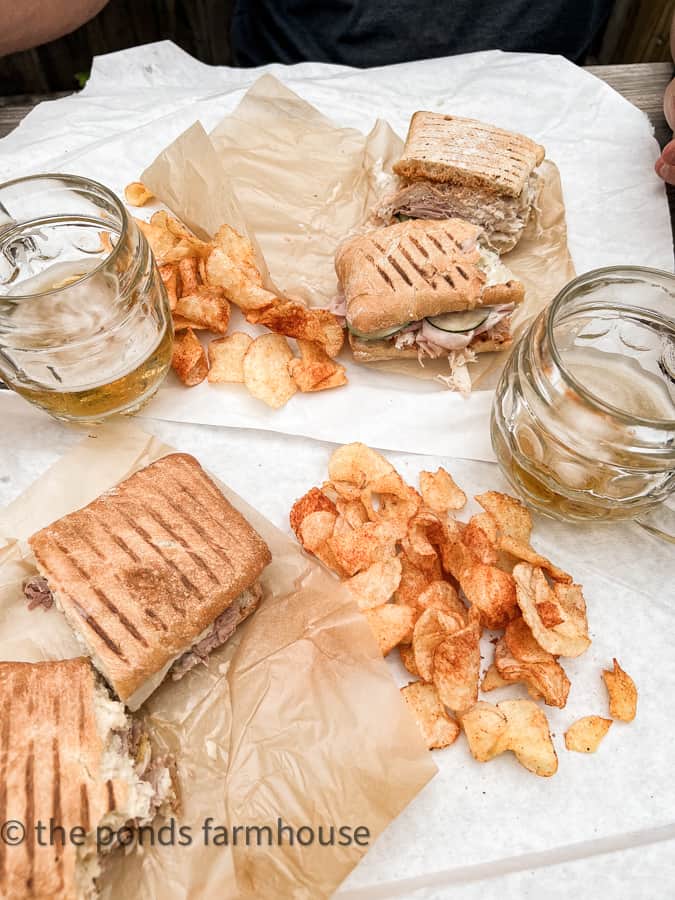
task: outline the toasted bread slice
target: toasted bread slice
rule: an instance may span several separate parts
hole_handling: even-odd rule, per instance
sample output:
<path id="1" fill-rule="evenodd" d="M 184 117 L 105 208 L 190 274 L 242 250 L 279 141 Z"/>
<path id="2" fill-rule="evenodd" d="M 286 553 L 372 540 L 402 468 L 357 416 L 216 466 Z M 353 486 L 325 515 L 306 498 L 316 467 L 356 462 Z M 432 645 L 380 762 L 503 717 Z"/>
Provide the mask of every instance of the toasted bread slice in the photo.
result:
<path id="1" fill-rule="evenodd" d="M 523 285 L 514 279 L 500 284 L 488 284 L 486 275 L 479 267 L 481 254 L 478 241 L 483 229 L 460 219 L 413 220 L 379 229 L 353 238 L 342 245 L 336 256 L 336 271 L 346 299 L 347 319 L 350 326 L 363 333 L 370 333 L 447 312 L 471 309 L 481 306 L 522 302 L 524 295 Z"/>
<path id="2" fill-rule="evenodd" d="M 271 558 L 266 544 L 237 510 L 231 505 L 193 457 L 183 454 L 171 454 L 144 468 L 84 508 L 66 516 L 32 536 L 30 541 L 40 572 L 47 578 L 58 604 L 94 662 L 120 699 L 135 708 L 141 687 L 185 652 L 244 590 L 251 587 Z"/>
<path id="3" fill-rule="evenodd" d="M 471 119 L 418 110 L 412 117 L 402 157 L 393 167 L 396 174 L 411 180 L 423 180 L 480 186 L 511 197 L 519 197 L 532 171 L 544 160 L 545 148 L 523 135 L 511 132 Z"/>

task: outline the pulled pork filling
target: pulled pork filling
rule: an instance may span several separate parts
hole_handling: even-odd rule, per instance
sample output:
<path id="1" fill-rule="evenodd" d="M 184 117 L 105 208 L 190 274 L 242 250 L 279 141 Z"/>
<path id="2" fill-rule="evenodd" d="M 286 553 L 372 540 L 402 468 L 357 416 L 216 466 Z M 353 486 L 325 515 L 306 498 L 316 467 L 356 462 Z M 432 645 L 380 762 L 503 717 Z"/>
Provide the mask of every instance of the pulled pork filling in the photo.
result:
<path id="1" fill-rule="evenodd" d="M 260 584 L 256 582 L 252 587 L 245 591 L 222 613 L 216 618 L 208 632 L 186 652 L 176 660 L 171 669 L 172 680 L 176 681 L 180 679 L 191 669 L 200 663 L 206 663 L 211 653 L 226 642 L 234 632 L 240 623 L 246 619 L 258 606 L 262 597 L 262 589 Z"/>
<path id="2" fill-rule="evenodd" d="M 395 193 L 384 198 L 376 213 L 377 219 L 387 224 L 400 215 L 416 219 L 440 219 L 457 217 L 483 227 L 489 244 L 493 249 L 503 252 L 513 248 L 518 241 L 527 222 L 537 194 L 537 174 L 532 172 L 520 195 L 515 197 L 495 193 L 486 189 L 457 184 L 401 180 L 401 187 Z"/>
<path id="3" fill-rule="evenodd" d="M 41 607 L 45 609 L 50 609 L 54 603 L 54 597 L 48 584 L 47 579 L 41 576 L 36 576 L 24 581 L 23 588 L 24 595 L 27 601 L 28 610 L 32 610 Z"/>
<path id="4" fill-rule="evenodd" d="M 134 762 L 134 772 L 139 779 L 149 784 L 153 792 L 150 801 L 150 809 L 149 816 L 153 817 L 165 802 L 172 799 L 171 782 L 172 782 L 171 771 L 175 764 L 172 756 L 166 755 L 153 757 L 149 738 L 143 727 L 142 723 L 137 719 L 131 719 L 127 727 L 113 732 L 120 739 L 120 752 L 130 757 Z"/>

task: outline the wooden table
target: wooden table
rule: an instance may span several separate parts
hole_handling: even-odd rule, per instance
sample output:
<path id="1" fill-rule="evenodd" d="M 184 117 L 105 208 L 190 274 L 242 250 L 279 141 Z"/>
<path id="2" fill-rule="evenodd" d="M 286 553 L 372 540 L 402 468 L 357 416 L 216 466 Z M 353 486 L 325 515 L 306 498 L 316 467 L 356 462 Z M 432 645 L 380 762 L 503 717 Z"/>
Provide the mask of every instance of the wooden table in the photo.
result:
<path id="1" fill-rule="evenodd" d="M 588 71 L 605 81 L 632 103 L 647 114 L 654 127 L 659 144 L 663 146 L 670 139 L 671 134 L 663 112 L 663 97 L 665 89 L 673 75 L 673 66 L 669 63 L 648 63 L 624 65 L 587 67 Z M 62 94 L 36 95 L 0 98 L 0 137 L 7 135 L 38 102 L 64 95 Z M 668 188 L 668 196 L 673 232 L 675 236 L 675 188 Z"/>

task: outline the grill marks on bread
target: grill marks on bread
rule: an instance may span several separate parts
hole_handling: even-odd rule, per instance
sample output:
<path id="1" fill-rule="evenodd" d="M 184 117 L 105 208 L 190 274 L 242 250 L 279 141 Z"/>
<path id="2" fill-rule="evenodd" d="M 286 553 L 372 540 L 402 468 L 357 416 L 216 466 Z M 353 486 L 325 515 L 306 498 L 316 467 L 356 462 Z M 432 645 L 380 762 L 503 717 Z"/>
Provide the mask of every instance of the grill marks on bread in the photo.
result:
<path id="1" fill-rule="evenodd" d="M 519 195 L 531 173 L 544 159 L 544 148 L 525 136 L 471 119 L 423 111 L 419 111 L 412 117 L 402 157 L 393 167 L 396 173 L 410 179 L 478 185 L 515 198 Z"/>
<path id="2" fill-rule="evenodd" d="M 270 558 L 266 545 L 209 479 L 195 460 L 183 454 L 172 454 L 143 469 L 81 510 L 62 518 L 30 539 L 37 561 L 74 629 L 80 634 L 105 675 L 122 699 L 126 699 L 151 676 L 192 643 L 231 602 L 256 579 Z"/>

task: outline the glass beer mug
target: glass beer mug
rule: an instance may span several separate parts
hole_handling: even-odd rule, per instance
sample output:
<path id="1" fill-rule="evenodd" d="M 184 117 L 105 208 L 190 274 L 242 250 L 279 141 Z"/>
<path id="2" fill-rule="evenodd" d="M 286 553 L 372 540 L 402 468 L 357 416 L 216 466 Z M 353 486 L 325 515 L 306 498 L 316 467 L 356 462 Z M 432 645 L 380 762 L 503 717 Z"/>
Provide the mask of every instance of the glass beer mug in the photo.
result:
<path id="1" fill-rule="evenodd" d="M 0 378 L 12 389 L 58 419 L 91 423 L 115 414 L 136 412 L 156 391 L 170 366 L 173 336 L 169 303 L 147 242 L 118 198 L 103 185 L 71 175 L 44 175 L 20 179 L 0 185 Z"/>
<path id="2" fill-rule="evenodd" d="M 510 482 L 529 504 L 545 513 L 566 520 L 610 520 L 640 516 L 654 509 L 675 490 L 675 276 L 643 267 L 605 268 L 584 274 L 567 285 L 533 323 L 514 350 L 499 381 L 492 413 L 492 442 L 500 464 Z"/>

